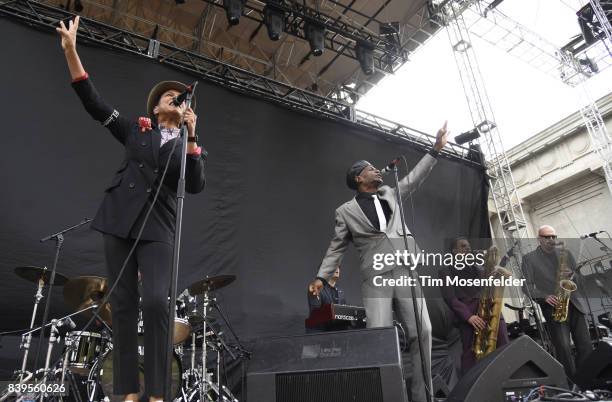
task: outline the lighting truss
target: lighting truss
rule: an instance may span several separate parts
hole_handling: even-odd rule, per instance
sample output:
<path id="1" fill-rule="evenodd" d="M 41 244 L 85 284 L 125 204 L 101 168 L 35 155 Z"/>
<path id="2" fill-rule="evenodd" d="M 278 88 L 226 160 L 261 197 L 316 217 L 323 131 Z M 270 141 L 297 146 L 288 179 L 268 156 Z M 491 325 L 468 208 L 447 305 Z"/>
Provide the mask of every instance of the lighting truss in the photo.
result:
<path id="1" fill-rule="evenodd" d="M 234 91 L 263 99 L 304 113 L 350 125 L 393 139 L 399 139 L 418 149 L 425 151 L 430 149 L 435 142 L 435 137 L 422 132 L 356 109 L 352 104 L 327 98 L 245 70 L 163 42 L 159 42 L 159 53 L 155 58 L 149 57 L 147 53 L 151 38 L 140 35 L 86 18 L 81 18 L 79 28 L 79 41 L 126 52 L 165 64 L 190 73 L 205 81 L 225 87 Z M 0 2 L 0 15 L 10 17 L 22 23 L 54 33 L 60 21 L 76 16 L 63 9 L 28 0 Z M 475 167 L 483 166 L 468 157 L 469 149 L 450 142 L 442 151 L 442 155 Z"/>
<path id="2" fill-rule="evenodd" d="M 291 35 L 307 41 L 305 27 L 307 21 L 312 21 L 325 29 L 325 49 L 358 61 L 356 43 L 360 41 L 368 42 L 373 46 L 374 64 L 375 68 L 388 73 L 392 73 L 408 59 L 401 48 L 397 48 L 392 42 L 360 26 L 352 25 L 345 21 L 329 16 L 298 2 L 284 3 L 274 3 L 275 8 L 284 12 L 286 17 L 285 21 L 284 32 Z M 261 28 L 265 23 L 264 3 L 252 0 L 247 0 L 244 6 L 244 11 L 241 18 L 247 18 L 259 23 Z M 202 0 L 207 3 L 219 7 L 223 7 L 223 3 L 216 0 Z"/>

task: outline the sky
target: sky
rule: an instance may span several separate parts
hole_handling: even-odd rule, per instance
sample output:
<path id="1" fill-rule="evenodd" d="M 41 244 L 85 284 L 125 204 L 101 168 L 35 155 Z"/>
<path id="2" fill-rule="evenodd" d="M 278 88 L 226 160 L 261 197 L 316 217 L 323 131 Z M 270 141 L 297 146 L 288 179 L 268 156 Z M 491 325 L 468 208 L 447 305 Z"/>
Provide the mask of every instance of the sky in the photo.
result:
<path id="1" fill-rule="evenodd" d="M 471 119 L 448 36 L 445 30 L 441 31 L 411 56 L 410 60 L 393 75 L 385 78 L 375 87 L 362 97 L 357 105 L 359 109 L 434 135 L 443 122 L 447 119 L 451 138 L 474 127 Z M 498 48 L 472 35 L 471 38 L 487 93 L 504 146 L 508 150 L 576 111 L 579 105 L 579 88 L 572 88 Z M 499 7 L 500 11 L 554 44 L 562 46 L 580 32 L 575 13 L 585 1 L 575 0 L 505 0 Z M 591 98 L 598 99 L 612 91 L 612 66 L 588 80 L 588 90 Z"/>

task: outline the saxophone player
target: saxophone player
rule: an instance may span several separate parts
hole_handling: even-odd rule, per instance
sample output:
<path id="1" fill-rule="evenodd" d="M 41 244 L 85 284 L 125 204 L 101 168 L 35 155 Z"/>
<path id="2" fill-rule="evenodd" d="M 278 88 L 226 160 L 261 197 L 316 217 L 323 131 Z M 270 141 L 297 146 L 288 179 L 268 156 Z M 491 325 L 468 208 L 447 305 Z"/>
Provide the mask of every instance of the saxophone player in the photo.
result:
<path id="1" fill-rule="evenodd" d="M 523 257 L 523 271 L 526 276 L 531 295 L 540 305 L 554 349 L 555 358 L 564 366 L 567 375 L 571 378 L 580 364 L 592 351 L 592 347 L 586 319 L 587 309 L 584 300 L 576 296 L 576 292 L 571 292 L 567 309 L 566 316 L 560 320 L 554 317 L 560 301 L 557 294 L 559 286 L 559 276 L 562 264 L 575 273 L 576 264 L 572 254 L 566 250 L 566 265 L 560 259 L 560 251 L 556 248 L 557 242 L 556 230 L 551 226 L 545 225 L 538 228 L 538 248 Z M 572 356 L 570 338 L 570 334 L 576 349 L 576 360 Z"/>
<path id="2" fill-rule="evenodd" d="M 474 342 L 475 331 L 481 331 L 485 330 L 487 323 L 478 315 L 478 311 L 481 292 L 481 287 L 455 287 L 451 289 L 446 288 L 443 292 L 443 296 L 446 302 L 455 315 L 455 318 L 461 333 L 462 344 L 461 367 L 461 375 L 465 375 L 477 362 L 476 356 L 473 348 Z M 461 270 L 451 267 L 445 268 L 445 275 L 450 276 L 457 276 L 463 279 L 476 279 L 485 277 L 485 271 L 484 267 L 477 265 L 468 265 Z M 468 254 L 472 252 L 471 245 L 468 239 L 464 237 L 458 237 L 452 240 L 450 248 L 453 255 L 464 254 Z M 502 315 L 499 321 L 497 332 L 497 339 L 496 348 L 508 343 L 509 341 L 506 324 Z"/>

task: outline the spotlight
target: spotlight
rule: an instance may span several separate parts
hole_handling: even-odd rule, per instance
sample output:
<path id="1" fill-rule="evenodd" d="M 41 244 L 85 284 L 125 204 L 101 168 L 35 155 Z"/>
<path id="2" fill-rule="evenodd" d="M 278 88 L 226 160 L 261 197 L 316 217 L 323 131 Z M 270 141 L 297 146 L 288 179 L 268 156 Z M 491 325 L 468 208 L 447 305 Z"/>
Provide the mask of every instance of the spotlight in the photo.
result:
<path id="1" fill-rule="evenodd" d="M 277 6 L 280 3 L 274 0 L 269 0 L 263 10 L 264 16 L 264 22 L 267 28 L 269 38 L 274 41 L 277 41 L 284 29 L 285 23 L 285 14 L 283 10 Z"/>
<path id="2" fill-rule="evenodd" d="M 496 128 L 496 124 L 493 122 L 486 120 L 484 120 L 476 126 L 477 130 L 482 133 L 486 133 Z"/>
<path id="3" fill-rule="evenodd" d="M 583 38 L 587 45 L 590 45 L 596 42 L 597 38 L 596 33 L 596 28 L 599 23 L 596 17 L 593 9 L 590 3 L 589 3 L 583 7 L 576 13 Z"/>
<path id="4" fill-rule="evenodd" d="M 400 34 L 401 26 L 399 22 L 391 22 L 387 23 L 381 23 L 379 26 L 379 33 L 391 46 L 391 47 L 396 49 L 401 47 L 400 42 Z"/>
<path id="5" fill-rule="evenodd" d="M 358 41 L 356 49 L 357 58 L 360 64 L 361 68 L 366 75 L 371 75 L 374 71 L 374 62 L 373 53 L 374 47 L 371 43 L 364 41 Z"/>
<path id="6" fill-rule="evenodd" d="M 466 51 L 470 48 L 471 48 L 471 44 L 468 41 L 461 39 L 454 45 L 453 44 L 453 49 L 457 52 L 462 53 Z"/>
<path id="7" fill-rule="evenodd" d="M 229 24 L 232 25 L 237 25 L 241 16 L 243 11 L 243 7 L 245 0 L 223 0 L 223 6 L 226 12 L 226 16 Z"/>
<path id="8" fill-rule="evenodd" d="M 324 47 L 325 27 L 318 23 L 313 21 L 306 21 L 304 26 L 305 36 L 308 41 L 310 45 L 311 51 L 314 56 L 319 56 L 323 53 Z"/>
<path id="9" fill-rule="evenodd" d="M 467 156 L 467 158 L 473 161 L 478 163 L 483 166 L 485 166 L 485 158 L 480 145 L 478 143 L 474 143 L 469 145 L 469 150 Z"/>
<path id="10" fill-rule="evenodd" d="M 475 140 L 479 138 L 480 134 L 477 128 L 473 128 L 473 129 L 458 135 L 454 138 L 456 144 L 461 145 Z"/>
<path id="11" fill-rule="evenodd" d="M 160 42 L 158 39 L 159 25 L 156 25 L 151 36 L 149 40 L 147 51 L 147 55 L 152 58 L 157 58 L 159 55 Z"/>
<path id="12" fill-rule="evenodd" d="M 593 75 L 598 73 L 599 72 L 599 68 L 595 62 L 587 56 L 586 55 L 583 59 L 579 58 L 578 60 L 579 64 L 583 67 L 587 67 L 590 72 L 589 76 L 590 75 Z"/>

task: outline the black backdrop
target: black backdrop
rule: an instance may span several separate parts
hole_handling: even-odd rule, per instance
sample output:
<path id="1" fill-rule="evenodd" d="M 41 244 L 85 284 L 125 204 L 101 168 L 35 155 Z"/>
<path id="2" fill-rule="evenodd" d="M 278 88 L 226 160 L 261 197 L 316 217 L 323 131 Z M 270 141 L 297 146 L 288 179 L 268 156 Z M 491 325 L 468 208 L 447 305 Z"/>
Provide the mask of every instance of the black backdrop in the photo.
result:
<path id="1" fill-rule="evenodd" d="M 202 82 L 197 93 L 200 138 L 210 154 L 207 169 L 208 184 L 204 193 L 186 199 L 179 291 L 205 275 L 237 274 L 237 281 L 217 294 L 238 334 L 246 339 L 269 335 L 302 333 L 306 311 L 306 284 L 313 278 L 333 232 L 334 209 L 353 195 L 343 182 L 346 169 L 354 160 L 365 158 L 378 165 L 403 152 L 412 166 L 423 154 L 400 141 L 387 139 L 346 124 L 333 122 L 297 112 Z M 122 146 L 85 113 L 72 89 L 58 37 L 5 19 L 0 21 L 2 95 L 0 102 L 3 117 L 0 144 L 3 155 L 0 162 L 2 193 L 0 204 L 0 325 L 4 330 L 28 327 L 35 285 L 13 275 L 15 265 L 52 265 L 54 243 L 39 243 L 38 239 L 94 215 L 105 188 L 122 157 Z M 414 199 L 414 210 L 407 204 L 407 214 L 420 245 L 429 250 L 441 249 L 444 238 L 461 234 L 476 237 L 488 235 L 485 186 L 482 171 L 443 157 Z M 136 117 L 144 115 L 147 92 L 157 81 L 171 79 L 190 82 L 195 78 L 141 57 L 83 45 L 78 48 L 85 66 L 103 96 L 123 114 Z M 70 276 L 104 274 L 101 236 L 87 227 L 67 235 L 57 271 Z M 344 263 L 342 284 L 349 303 L 360 304 L 357 254 L 351 249 Z M 52 317 L 68 311 L 61 298 L 61 289 L 54 289 Z"/>

